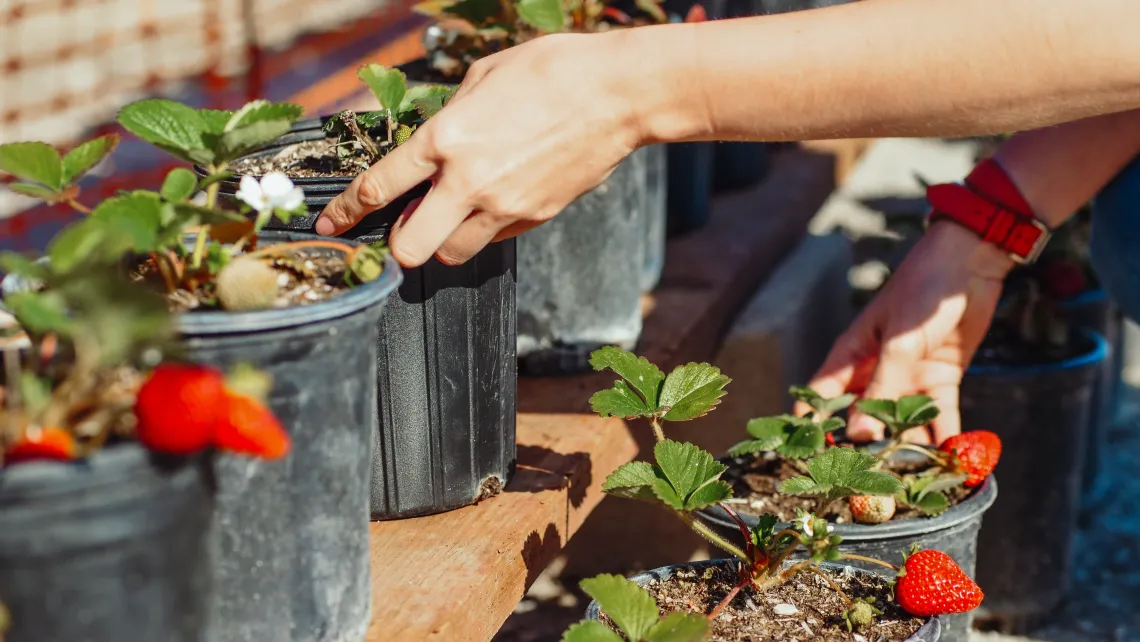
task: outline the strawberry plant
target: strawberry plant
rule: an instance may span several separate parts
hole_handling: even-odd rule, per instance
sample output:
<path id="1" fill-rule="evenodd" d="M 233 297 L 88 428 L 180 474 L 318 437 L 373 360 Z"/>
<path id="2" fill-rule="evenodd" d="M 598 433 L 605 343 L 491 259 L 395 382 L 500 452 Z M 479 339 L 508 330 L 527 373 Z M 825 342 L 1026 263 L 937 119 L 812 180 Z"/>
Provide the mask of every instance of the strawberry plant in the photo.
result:
<path id="1" fill-rule="evenodd" d="M 580 587 L 596 601 L 615 624 L 621 633 L 617 633 L 599 621 L 588 620 L 572 625 L 563 638 L 563 642 L 695 642 L 704 638 L 708 629 L 708 619 L 695 614 L 675 613 L 662 617 L 652 596 L 644 589 L 620 576 L 614 575 L 601 575 L 581 581 Z"/>
<path id="2" fill-rule="evenodd" d="M 408 88 L 405 73 L 397 69 L 390 69 L 378 64 L 370 64 L 359 69 L 358 76 L 368 86 L 380 105 L 380 110 L 368 113 L 356 113 L 350 110 L 344 110 L 327 120 L 324 127 L 326 133 L 337 140 L 338 156 L 350 155 L 357 148 L 366 155 L 371 165 L 391 149 L 406 141 L 420 124 L 440 111 L 454 93 L 455 88 L 441 85 L 419 85 Z"/>
<path id="3" fill-rule="evenodd" d="M 233 175 L 228 169 L 234 161 L 287 132 L 303 110 L 297 105 L 253 101 L 237 111 L 199 110 L 169 100 L 151 99 L 129 104 L 120 111 L 118 122 L 130 132 L 181 159 L 204 166 L 208 174 L 200 180 L 192 171 L 181 167 L 170 170 L 158 191 L 140 190 L 124 191 L 92 207 L 78 203 L 74 181 L 113 150 L 118 139 L 107 137 L 86 142 L 63 156 L 41 142 L 0 144 L 0 169 L 22 180 L 11 187 L 23 194 L 72 205 L 86 216 L 59 233 L 46 248 L 52 272 L 61 278 L 80 271 L 90 264 L 126 264 L 144 276 L 153 275 L 170 300 L 187 308 L 204 305 L 239 311 L 277 305 L 277 276 L 286 271 L 301 279 L 313 278 L 303 253 L 330 249 L 344 258 L 344 280 L 347 286 L 376 279 L 382 268 L 384 247 L 356 246 L 330 239 L 300 241 L 257 248 L 258 235 L 273 218 L 286 222 L 307 212 L 303 191 L 282 174 L 243 178 L 236 202 L 223 204 L 218 197 L 219 183 Z M 3 267 L 8 272 L 38 282 L 42 268 L 9 253 Z M 183 242 L 193 235 L 192 246 Z"/>
<path id="4" fill-rule="evenodd" d="M 611 346 L 592 353 L 591 364 L 596 370 L 610 370 L 621 377 L 610 388 L 592 395 L 591 406 L 600 416 L 648 420 L 656 440 L 652 461 L 630 462 L 613 471 L 603 483 L 603 491 L 613 496 L 651 502 L 669 510 L 699 535 L 736 558 L 739 579 L 726 597 L 707 615 L 711 621 L 744 589 L 762 593 L 782 585 L 800 573 L 818 574 L 847 603 L 847 622 L 864 627 L 877 610 L 872 603 L 851 598 L 821 569 L 820 563 L 855 559 L 901 571 L 887 562 L 841 552 L 842 539 L 819 514 L 831 502 L 855 495 L 895 496 L 904 488 L 898 477 L 875 469 L 880 462 L 875 456 L 846 448 L 822 448 L 831 413 L 851 403 L 848 397 L 828 401 L 799 388 L 796 393 L 812 405 L 811 425 L 782 419 L 754 440 L 768 439 L 773 448 L 789 445 L 789 437 L 804 431 L 811 434 L 809 453 L 821 451 L 802 462 L 806 474 L 784 481 L 781 492 L 818 497 L 819 511 L 800 511 L 789 527 L 779 528 L 776 515 L 762 515 L 755 526 L 749 527 L 725 501 L 732 496 L 732 487 L 720 478 L 728 468 L 696 445 L 669 440 L 664 433 L 664 422 L 686 421 L 706 415 L 718 405 L 730 379 L 710 364 L 695 363 L 679 366 L 667 375 L 647 360 Z M 651 639 L 646 632 L 656 621 L 656 612 L 633 604 L 646 601 L 636 590 L 623 588 L 619 597 L 616 592 L 603 607 L 629 640 Z M 735 545 L 693 517 L 696 511 L 717 505 L 734 519 L 743 536 L 744 548 Z M 577 624 L 563 640 L 574 642 L 621 639 L 595 625 Z M 944 614 L 962 612 L 978 606 L 948 597 L 941 602 Z M 931 596 L 941 596 L 942 587 L 936 582 L 923 583 L 922 574 L 910 581 Z M 638 607 L 638 628 L 628 628 L 620 621 Z M 922 415 L 907 402 L 903 419 L 913 420 Z M 695 627 L 690 636 L 678 639 L 700 639 Z"/>
<path id="5" fill-rule="evenodd" d="M 53 263 L 32 264 L 45 289 L 6 295 L 5 304 L 32 339 L 32 350 L 3 350 L 4 383 L 0 413 L 0 466 L 36 460 L 69 460 L 87 457 L 107 444 L 133 438 L 152 451 L 187 456 L 213 446 L 267 458 L 281 457 L 288 451 L 288 436 L 262 404 L 270 383 L 262 373 L 245 366 L 227 376 L 208 368 L 164 362 L 150 370 L 155 362 L 177 352 L 171 315 L 161 295 L 126 278 L 115 266 L 83 261 L 72 271 L 60 272 Z M 226 395 L 254 391 L 263 422 L 248 421 L 248 413 L 236 414 Z M 232 420 L 251 438 L 239 445 L 220 430 Z"/>

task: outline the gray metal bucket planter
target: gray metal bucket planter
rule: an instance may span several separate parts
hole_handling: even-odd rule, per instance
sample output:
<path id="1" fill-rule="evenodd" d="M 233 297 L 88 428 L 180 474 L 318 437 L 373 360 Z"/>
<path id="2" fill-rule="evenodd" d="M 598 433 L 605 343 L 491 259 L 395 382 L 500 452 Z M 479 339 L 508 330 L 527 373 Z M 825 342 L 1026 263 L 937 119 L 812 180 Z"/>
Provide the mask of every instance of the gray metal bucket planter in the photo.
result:
<path id="1" fill-rule="evenodd" d="M 519 236 L 518 329 L 518 356 L 523 374 L 540 375 L 574 374 L 588 369 L 589 354 L 600 346 L 614 345 L 631 350 L 638 341 L 642 327 L 640 303 L 648 242 L 645 205 L 646 159 L 649 148 L 643 148 L 625 159 L 602 185 L 578 198 L 553 220 Z"/>
<path id="2" fill-rule="evenodd" d="M 446 266 L 433 258 L 421 267 L 404 271 L 403 283 L 387 297 L 387 307 L 376 328 L 340 341 L 345 348 L 373 355 L 373 385 L 378 389 L 371 488 L 371 518 L 378 521 L 438 513 L 465 506 L 496 493 L 507 483 L 515 463 L 516 381 L 515 240 L 492 243 L 464 265 Z M 339 238 L 371 243 L 387 239 L 392 224 L 412 200 L 426 193 L 426 183 L 372 214 Z M 310 233 L 321 210 L 350 184 L 351 178 L 298 178 L 293 181 L 305 190 L 309 216 L 293 220 L 288 227 Z M 324 138 L 320 118 L 296 122 L 293 131 L 259 153 L 271 153 L 287 145 Z M 222 183 L 222 192 L 231 194 L 237 189 L 236 180 Z"/>
<path id="3" fill-rule="evenodd" d="M 668 154 L 666 146 L 658 144 L 644 148 L 646 167 L 645 195 L 644 199 L 646 239 L 644 268 L 641 285 L 643 292 L 649 292 L 656 288 L 662 275 L 665 261 L 667 209 Z"/>
<path id="4" fill-rule="evenodd" d="M 224 369 L 245 361 L 272 375 L 274 384 L 268 405 L 292 437 L 292 450 L 283 461 L 267 461 L 224 455 L 217 458 L 218 508 L 212 536 L 216 547 L 214 620 L 207 637 L 210 642 L 361 642 L 370 621 L 369 489 L 377 411 L 376 367 L 379 321 L 387 300 L 402 280 L 399 266 L 389 257 L 380 278 L 321 302 L 305 306 L 241 313 L 218 311 L 182 314 L 177 322 L 189 358 Z M 263 232 L 262 243 L 315 237 L 286 232 Z"/>
<path id="5" fill-rule="evenodd" d="M 834 533 L 843 537 L 843 551 L 875 558 L 898 564 L 914 542 L 923 549 L 939 550 L 950 556 L 969 577 L 974 578 L 978 556 L 978 535 L 984 514 L 994 503 L 997 496 L 997 483 L 992 475 L 965 500 L 936 517 L 898 519 L 876 525 L 854 524 L 834 524 Z M 967 642 L 973 617 L 972 613 L 941 616 L 941 633 L 943 642 Z M 698 513 L 698 517 L 715 528 L 717 532 L 736 543 L 742 538 L 739 529 L 724 510 L 717 506 Z M 869 571 L 875 571 L 881 568 L 867 563 L 854 561 L 847 564 Z M 740 518 L 751 528 L 757 524 L 757 517 L 741 513 Z"/>
<path id="6" fill-rule="evenodd" d="M 211 593 L 208 532 L 214 501 L 208 461 L 204 456 L 189 459 L 154 456 L 137 444 L 122 444 L 102 450 L 87 460 L 70 463 L 28 462 L 0 469 L 0 600 L 10 612 L 12 628 L 2 637 L 8 642 L 215 642 L 206 635 Z"/>
<path id="7" fill-rule="evenodd" d="M 1102 337 L 1087 332 L 1084 336 L 1085 350 L 1076 358 L 1045 365 L 1021 366 L 970 366 L 961 386 L 960 404 L 963 426 L 989 429 L 1000 435 L 1004 452 L 993 474 L 1002 480 L 1003 494 L 984 518 L 979 537 L 977 580 L 987 595 L 976 618 L 1011 634 L 1033 629 L 1060 605 L 1068 590 L 1071 570 L 1071 547 L 1079 505 L 1085 441 L 1096 378 L 1108 352 Z"/>
<path id="8" fill-rule="evenodd" d="M 628 579 L 641 586 L 645 587 L 657 582 L 668 581 L 675 572 L 684 569 L 692 569 L 699 572 L 711 567 L 718 567 L 736 563 L 734 559 L 718 559 L 666 566 L 632 576 Z M 905 642 L 940 642 L 942 629 L 940 621 L 944 616 L 930 619 Z M 591 601 L 587 607 L 585 617 L 591 620 L 599 620 L 600 608 L 596 601 Z M 871 574 L 871 572 L 852 566 L 844 566 L 853 572 Z M 824 563 L 833 568 L 838 568 L 838 565 Z"/>

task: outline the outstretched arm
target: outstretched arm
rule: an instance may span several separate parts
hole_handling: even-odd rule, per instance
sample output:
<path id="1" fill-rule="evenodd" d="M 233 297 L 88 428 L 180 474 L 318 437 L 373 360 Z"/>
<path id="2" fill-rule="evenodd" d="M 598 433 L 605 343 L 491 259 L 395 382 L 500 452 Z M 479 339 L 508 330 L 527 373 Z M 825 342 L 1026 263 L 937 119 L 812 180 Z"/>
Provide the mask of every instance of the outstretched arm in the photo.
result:
<path id="1" fill-rule="evenodd" d="M 916 430 L 907 435 L 921 442 L 938 443 L 961 430 L 958 406 L 959 384 L 992 319 L 1001 292 L 1003 279 L 1014 263 L 1001 251 L 951 222 L 937 222 L 909 254 L 892 277 L 836 344 L 810 385 L 826 396 L 835 396 L 847 390 L 873 398 L 894 398 L 908 394 L 927 394 L 935 398 L 943 412 L 935 422 L 933 436 Z M 1053 228 L 1071 216 L 1140 152 L 1140 110 L 1103 116 L 1015 135 L 1001 147 L 995 156 L 1038 215 Z M 856 441 L 882 438 L 882 425 L 874 419 L 853 412 L 847 434 Z"/>
<path id="2" fill-rule="evenodd" d="M 847 5 L 783 15 L 643 28 L 590 35 L 568 34 L 542 37 L 474 64 L 451 103 L 404 144 L 359 177 L 327 207 L 316 226 L 320 234 L 337 234 L 426 179 L 434 186 L 412 216 L 401 217 L 390 241 L 394 256 L 405 266 L 421 265 L 435 253 L 444 263 L 462 263 L 492 240 L 510 237 L 553 217 L 575 198 L 600 184 L 624 157 L 641 145 L 664 141 L 712 139 L 793 140 L 859 136 L 945 135 L 1009 131 L 1140 107 L 1140 40 L 1133 35 L 1140 18 L 1140 2 L 1133 0 L 868 0 Z"/>

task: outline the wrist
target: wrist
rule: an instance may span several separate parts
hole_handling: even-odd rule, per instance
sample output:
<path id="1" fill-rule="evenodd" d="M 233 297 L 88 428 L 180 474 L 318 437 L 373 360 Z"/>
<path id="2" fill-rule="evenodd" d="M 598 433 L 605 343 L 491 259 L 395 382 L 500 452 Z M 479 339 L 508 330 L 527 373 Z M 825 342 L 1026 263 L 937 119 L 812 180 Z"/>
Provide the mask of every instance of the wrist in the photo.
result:
<path id="1" fill-rule="evenodd" d="M 933 250 L 948 256 L 961 257 L 966 268 L 978 277 L 995 280 L 1003 280 L 1016 264 L 1008 253 L 996 246 L 984 240 L 974 233 L 951 221 L 940 220 L 932 222 L 926 233 Z"/>
<path id="2" fill-rule="evenodd" d="M 604 68 L 609 70 L 609 87 L 625 115 L 625 127 L 631 135 L 636 147 L 659 143 L 706 139 L 711 131 L 707 104 L 697 86 L 687 91 L 678 91 L 677 86 L 696 83 L 701 75 L 694 70 L 699 64 L 694 37 L 695 23 L 682 23 L 642 27 L 610 32 L 612 52 Z"/>

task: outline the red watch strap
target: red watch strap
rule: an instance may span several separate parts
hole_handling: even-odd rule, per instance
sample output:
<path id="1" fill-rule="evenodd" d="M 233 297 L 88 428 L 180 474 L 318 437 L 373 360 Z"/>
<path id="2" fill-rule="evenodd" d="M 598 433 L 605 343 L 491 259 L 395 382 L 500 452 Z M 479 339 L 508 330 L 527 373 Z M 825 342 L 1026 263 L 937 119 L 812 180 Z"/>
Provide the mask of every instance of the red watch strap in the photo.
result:
<path id="1" fill-rule="evenodd" d="M 976 167 L 966 180 L 966 185 L 954 184 L 933 185 L 927 189 L 927 197 L 932 209 L 929 220 L 948 218 L 974 232 L 984 240 L 1001 248 L 1019 263 L 1030 263 L 1036 259 L 1049 236 L 1049 229 L 1035 218 L 1028 203 L 1000 166 L 991 159 L 987 159 Z"/>

